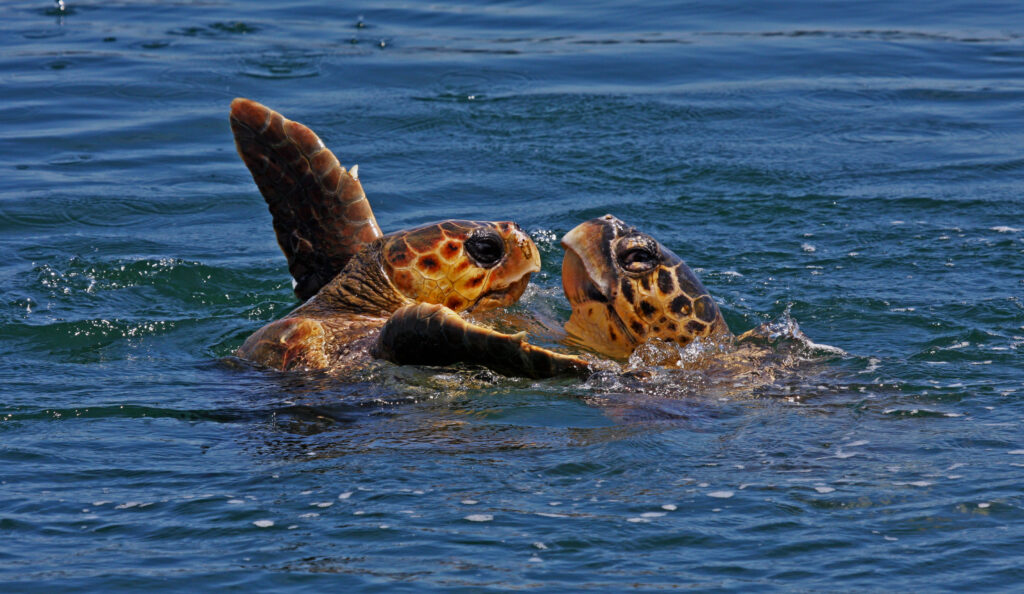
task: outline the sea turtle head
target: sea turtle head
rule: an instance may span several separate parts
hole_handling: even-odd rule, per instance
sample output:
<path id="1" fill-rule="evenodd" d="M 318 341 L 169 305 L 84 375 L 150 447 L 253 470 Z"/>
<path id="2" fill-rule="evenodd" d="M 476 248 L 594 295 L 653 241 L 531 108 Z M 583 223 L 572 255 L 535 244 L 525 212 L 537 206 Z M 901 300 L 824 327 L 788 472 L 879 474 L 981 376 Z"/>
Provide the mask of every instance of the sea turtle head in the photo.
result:
<path id="1" fill-rule="evenodd" d="M 449 220 L 391 234 L 383 238 L 382 261 L 385 273 L 404 296 L 415 301 L 445 305 L 455 311 L 489 309 L 514 304 L 526 289 L 531 273 L 540 271 L 540 259 L 537 247 L 530 237 L 514 222 L 496 222 Z"/>
<path id="2" fill-rule="evenodd" d="M 611 215 L 606 215 L 580 224 L 565 235 L 560 243 L 566 251 L 562 268 L 563 288 L 573 310 L 566 328 L 571 340 L 590 349 L 612 357 L 627 358 L 641 342 L 654 338 L 685 345 L 698 336 L 706 336 L 728 330 L 716 304 L 689 267 L 677 256 L 651 237 Z"/>

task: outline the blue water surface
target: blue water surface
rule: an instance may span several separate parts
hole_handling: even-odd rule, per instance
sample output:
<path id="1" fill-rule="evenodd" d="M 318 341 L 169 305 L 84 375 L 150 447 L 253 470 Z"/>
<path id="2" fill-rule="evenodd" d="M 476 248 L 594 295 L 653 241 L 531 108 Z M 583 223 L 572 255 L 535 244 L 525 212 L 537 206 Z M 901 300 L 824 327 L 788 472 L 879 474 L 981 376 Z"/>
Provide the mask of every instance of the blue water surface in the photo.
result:
<path id="1" fill-rule="evenodd" d="M 469 2 L 73 1 L 14 0 L 0 7 L 0 356 L 0 583 L 5 591 L 195 589 L 451 591 L 522 590 L 996 590 L 1024 588 L 1024 13 L 1021 2 Z M 377 378 L 353 384 L 314 374 L 280 374 L 241 365 L 229 356 L 253 330 L 296 306 L 263 200 L 234 150 L 226 110 L 234 96 L 254 98 L 315 129 L 346 165 L 355 164 L 385 232 L 443 218 L 513 219 L 532 233 L 545 266 L 510 317 L 564 321 L 569 313 L 560 290 L 560 236 L 584 219 L 611 213 L 651 233 L 695 268 L 737 333 L 764 322 L 793 320 L 825 353 L 814 366 L 767 390 L 716 390 L 599 378 L 528 381 L 470 369 L 383 368 Z"/>

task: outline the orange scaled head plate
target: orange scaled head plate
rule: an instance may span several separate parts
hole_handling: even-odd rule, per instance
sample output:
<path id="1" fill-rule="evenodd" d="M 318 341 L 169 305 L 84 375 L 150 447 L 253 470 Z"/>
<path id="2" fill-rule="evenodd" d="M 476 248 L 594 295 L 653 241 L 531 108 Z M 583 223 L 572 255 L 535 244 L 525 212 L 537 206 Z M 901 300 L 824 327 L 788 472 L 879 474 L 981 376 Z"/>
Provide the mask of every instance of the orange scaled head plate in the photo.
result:
<path id="1" fill-rule="evenodd" d="M 627 358 L 640 343 L 652 338 L 658 338 L 684 346 L 698 336 L 707 336 L 728 330 L 716 304 L 692 271 L 681 259 L 654 239 L 609 214 L 580 224 L 564 236 L 562 244 L 566 251 L 563 263 L 563 288 L 573 310 L 566 328 L 571 340 L 606 355 L 619 358 Z"/>
<path id="2" fill-rule="evenodd" d="M 407 297 L 416 301 L 441 304 L 457 311 L 472 309 L 484 310 L 513 304 L 521 296 L 529 281 L 530 274 L 541 269 L 537 247 L 527 234 L 515 223 L 448 220 L 385 236 L 383 246 L 383 267 L 395 286 Z"/>

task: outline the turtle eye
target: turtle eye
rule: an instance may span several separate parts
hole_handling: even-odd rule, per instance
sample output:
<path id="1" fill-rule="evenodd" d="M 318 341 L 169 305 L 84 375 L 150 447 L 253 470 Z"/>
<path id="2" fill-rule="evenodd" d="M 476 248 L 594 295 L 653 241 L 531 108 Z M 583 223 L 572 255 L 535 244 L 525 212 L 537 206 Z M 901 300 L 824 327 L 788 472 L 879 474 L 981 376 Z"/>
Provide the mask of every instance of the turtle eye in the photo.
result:
<path id="1" fill-rule="evenodd" d="M 630 272 L 644 272 L 650 270 L 657 264 L 658 258 L 648 247 L 645 246 L 641 247 L 634 247 L 626 250 L 619 254 L 619 262 L 623 269 Z"/>
<path id="2" fill-rule="evenodd" d="M 491 268 L 504 258 L 504 243 L 496 233 L 489 233 L 485 232 L 473 236 L 466 240 L 464 244 L 465 250 L 476 263 L 484 268 Z"/>

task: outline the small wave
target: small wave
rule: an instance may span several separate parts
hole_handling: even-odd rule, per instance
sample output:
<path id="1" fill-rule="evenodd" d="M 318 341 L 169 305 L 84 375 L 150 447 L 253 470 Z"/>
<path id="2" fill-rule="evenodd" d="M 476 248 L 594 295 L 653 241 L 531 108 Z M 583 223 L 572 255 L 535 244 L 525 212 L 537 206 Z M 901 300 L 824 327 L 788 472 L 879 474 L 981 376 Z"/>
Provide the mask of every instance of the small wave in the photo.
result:
<path id="1" fill-rule="evenodd" d="M 831 384 L 821 373 L 826 370 L 815 366 L 826 361 L 848 356 L 845 350 L 829 345 L 816 343 L 801 331 L 797 322 L 787 310 L 776 319 L 765 323 L 737 338 L 698 338 L 683 347 L 654 338 L 639 346 L 620 370 L 607 369 L 597 373 L 588 380 L 587 387 L 597 393 L 640 393 L 668 398 L 728 398 L 778 394 L 790 397 L 833 392 Z"/>

